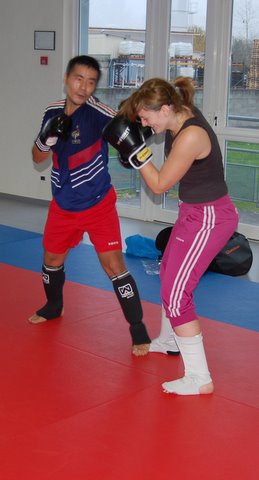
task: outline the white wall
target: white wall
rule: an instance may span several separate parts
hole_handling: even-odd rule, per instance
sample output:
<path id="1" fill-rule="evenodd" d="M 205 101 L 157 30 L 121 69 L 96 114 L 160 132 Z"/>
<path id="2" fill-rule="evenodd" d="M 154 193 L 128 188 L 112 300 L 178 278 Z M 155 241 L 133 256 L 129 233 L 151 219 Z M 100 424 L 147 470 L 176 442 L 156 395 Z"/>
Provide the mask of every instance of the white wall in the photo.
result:
<path id="1" fill-rule="evenodd" d="M 46 200 L 50 199 L 50 185 L 49 178 L 50 168 L 35 167 L 32 162 L 31 155 L 31 147 L 39 129 L 44 110 L 48 103 L 63 97 L 63 75 L 68 60 L 75 54 L 76 24 L 76 0 L 0 0 L 0 143 L 1 147 L 0 160 L 0 192 L 10 194 Z M 34 30 L 52 30 L 56 32 L 56 49 L 52 51 L 34 50 Z M 40 56 L 48 56 L 48 66 L 40 65 Z M 46 182 L 40 180 L 41 175 L 46 175 Z"/>

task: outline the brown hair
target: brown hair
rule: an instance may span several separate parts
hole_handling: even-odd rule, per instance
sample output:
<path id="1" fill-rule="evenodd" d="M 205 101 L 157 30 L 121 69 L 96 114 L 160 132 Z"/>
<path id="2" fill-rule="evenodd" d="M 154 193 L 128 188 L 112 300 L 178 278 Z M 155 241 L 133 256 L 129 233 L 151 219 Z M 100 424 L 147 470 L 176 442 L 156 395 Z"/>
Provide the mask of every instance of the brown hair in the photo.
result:
<path id="1" fill-rule="evenodd" d="M 186 77 L 177 77 L 172 83 L 160 78 L 153 78 L 144 82 L 140 88 L 136 91 L 127 99 L 122 102 L 119 107 L 119 114 L 126 116 L 129 120 L 134 121 L 136 120 L 139 111 L 143 109 L 157 111 L 161 109 L 162 105 L 172 105 L 176 113 L 181 111 L 187 107 L 193 111 L 194 105 L 193 101 L 194 95 L 194 87 L 190 78 Z"/>

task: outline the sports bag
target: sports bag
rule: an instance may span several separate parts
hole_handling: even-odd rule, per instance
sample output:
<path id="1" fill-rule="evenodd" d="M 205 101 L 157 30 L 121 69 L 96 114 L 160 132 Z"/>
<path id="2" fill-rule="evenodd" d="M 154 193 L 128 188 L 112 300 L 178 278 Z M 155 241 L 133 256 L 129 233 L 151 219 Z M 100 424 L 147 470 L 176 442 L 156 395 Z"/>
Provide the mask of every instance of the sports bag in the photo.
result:
<path id="1" fill-rule="evenodd" d="M 161 230 L 158 234 L 155 240 L 155 245 L 157 249 L 161 252 L 161 257 L 162 257 L 170 237 L 172 230 L 172 225 Z"/>
<path id="2" fill-rule="evenodd" d="M 226 244 L 209 265 L 207 271 L 233 276 L 239 276 L 247 274 L 252 266 L 253 256 L 251 248 L 248 239 L 242 234 L 238 232 L 234 232 L 234 233 Z M 170 236 L 173 227 L 167 227 L 158 233 L 155 243 L 157 249 L 160 250 L 162 257 Z"/>
<path id="3" fill-rule="evenodd" d="M 226 244 L 223 248 L 213 260 L 209 266 L 207 270 L 214 272 L 232 276 L 239 276 L 244 275 L 248 273 L 252 265 L 253 260 L 253 256 L 251 248 L 248 239 L 242 234 L 238 232 L 234 232 L 234 233 Z"/>

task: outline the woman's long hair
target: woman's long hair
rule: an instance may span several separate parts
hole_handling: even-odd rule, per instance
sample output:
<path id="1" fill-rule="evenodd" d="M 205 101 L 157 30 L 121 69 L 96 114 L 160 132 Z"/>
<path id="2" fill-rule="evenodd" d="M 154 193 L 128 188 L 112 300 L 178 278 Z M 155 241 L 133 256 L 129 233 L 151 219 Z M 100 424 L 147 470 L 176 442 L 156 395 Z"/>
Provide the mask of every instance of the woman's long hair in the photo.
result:
<path id="1" fill-rule="evenodd" d="M 160 78 L 153 78 L 144 82 L 141 87 L 137 90 L 127 99 L 120 104 L 118 113 L 127 117 L 131 121 L 135 121 L 138 116 L 138 112 L 143 109 L 148 110 L 159 111 L 163 105 L 172 105 L 175 112 L 176 113 L 180 112 L 186 108 L 188 108 L 193 112 L 194 105 L 193 101 L 194 97 L 194 87 L 190 78 L 181 76 L 176 78 L 172 83 Z"/>

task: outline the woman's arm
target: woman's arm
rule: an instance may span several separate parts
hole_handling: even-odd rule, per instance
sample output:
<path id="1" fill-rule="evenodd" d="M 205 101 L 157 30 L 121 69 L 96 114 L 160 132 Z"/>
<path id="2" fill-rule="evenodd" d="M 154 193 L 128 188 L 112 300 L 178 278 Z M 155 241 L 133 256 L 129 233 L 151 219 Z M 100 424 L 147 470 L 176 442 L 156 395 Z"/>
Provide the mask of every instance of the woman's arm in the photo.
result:
<path id="1" fill-rule="evenodd" d="M 162 194 L 177 184 L 190 168 L 194 161 L 204 158 L 210 153 L 211 147 L 211 143 L 206 131 L 200 127 L 194 126 L 190 126 L 185 129 L 178 135 L 173 144 L 170 152 L 161 169 L 159 170 L 150 162 L 143 166 L 140 171 L 142 177 L 150 189 L 156 194 Z"/>

